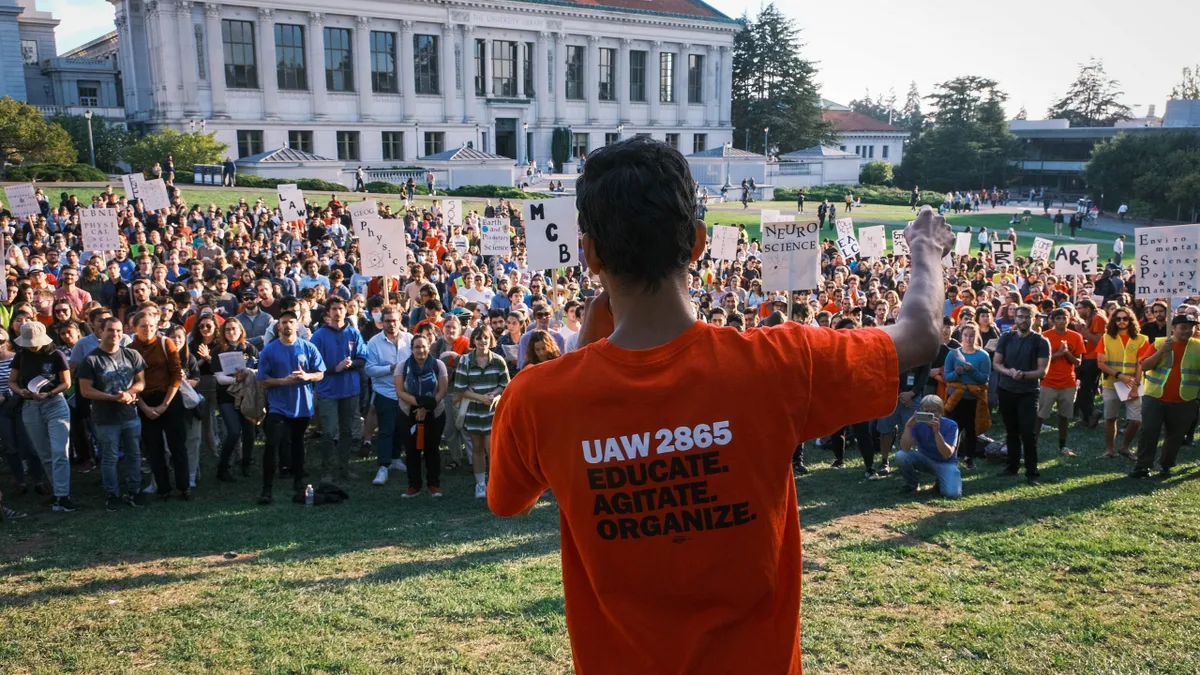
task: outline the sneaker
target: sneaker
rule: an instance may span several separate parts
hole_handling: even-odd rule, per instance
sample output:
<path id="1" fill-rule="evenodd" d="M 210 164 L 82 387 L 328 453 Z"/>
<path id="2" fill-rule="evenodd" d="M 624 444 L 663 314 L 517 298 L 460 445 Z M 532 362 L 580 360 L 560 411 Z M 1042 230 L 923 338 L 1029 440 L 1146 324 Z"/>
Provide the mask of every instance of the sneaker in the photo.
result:
<path id="1" fill-rule="evenodd" d="M 806 475 L 810 472 L 805 465 L 798 463 L 793 463 L 793 468 L 794 474 L 798 476 Z"/>
<path id="2" fill-rule="evenodd" d="M 273 497 L 272 490 L 268 488 L 269 489 L 263 489 L 257 501 L 258 505 L 269 505 L 273 503 Z"/>
<path id="3" fill-rule="evenodd" d="M 836 469 L 840 469 L 844 467 L 844 464 L 842 460 L 836 460 L 831 464 L 831 468 Z"/>
<path id="4" fill-rule="evenodd" d="M 143 494 L 155 494 L 157 491 L 156 484 L 152 481 L 149 485 L 141 489 Z"/>
<path id="5" fill-rule="evenodd" d="M 875 475 L 875 473 L 873 469 L 867 469 L 865 472 L 865 479 L 872 479 Z"/>
<path id="6" fill-rule="evenodd" d="M 134 494 L 126 493 L 123 498 L 124 503 L 135 508 L 144 508 L 146 505 L 145 495 L 141 492 Z"/>
<path id="7" fill-rule="evenodd" d="M 976 469 L 975 463 L 973 458 L 967 458 L 964 463 L 964 469 L 972 471 Z"/>
<path id="8" fill-rule="evenodd" d="M 1043 424 L 1041 428 L 1042 432 L 1045 432 L 1054 431 L 1056 428 L 1050 425 Z"/>
<path id="9" fill-rule="evenodd" d="M 486 483 L 477 483 L 475 487 L 475 499 L 487 499 L 487 488 Z"/>
<path id="10" fill-rule="evenodd" d="M 1040 481 L 1035 477 L 1026 477 L 1026 481 L 1028 485 L 1033 487 L 1037 487 L 1041 485 Z"/>
<path id="11" fill-rule="evenodd" d="M 432 486 L 428 489 L 432 498 L 442 498 L 443 494 L 440 487 Z"/>
<path id="12" fill-rule="evenodd" d="M 1059 449 L 1059 453 L 1061 456 L 1068 457 L 1075 457 L 1077 453 L 1068 448 L 1064 447 Z"/>
<path id="13" fill-rule="evenodd" d="M 1149 469 L 1137 469 L 1129 474 L 1129 477 L 1135 479 L 1145 479 L 1150 477 L 1151 473 Z"/>
<path id="14" fill-rule="evenodd" d="M 114 494 L 111 494 L 107 496 L 105 504 L 106 511 L 113 512 L 120 510 L 122 502 L 119 496 Z"/>
<path id="15" fill-rule="evenodd" d="M 384 466 L 380 466 L 374 479 L 372 484 L 379 486 L 386 484 L 388 477 L 388 467 Z"/>
<path id="16" fill-rule="evenodd" d="M 400 496 L 403 498 L 412 498 L 417 496 L 420 494 L 420 490 L 415 488 L 409 488 Z"/>
<path id="17" fill-rule="evenodd" d="M 196 481 L 192 478 L 189 482 L 189 489 L 194 488 L 197 486 Z"/>
<path id="18" fill-rule="evenodd" d="M 52 506 L 52 511 L 57 512 L 73 512 L 77 510 L 77 506 L 72 503 L 71 499 L 67 496 L 62 497 L 56 497 Z"/>
<path id="19" fill-rule="evenodd" d="M 28 517 L 28 514 L 24 512 L 20 512 L 6 507 L 0 507 L 0 521 L 17 520 Z"/>
<path id="20" fill-rule="evenodd" d="M 876 468 L 876 474 L 881 477 L 886 476 L 890 474 L 890 469 L 889 464 L 885 463 Z"/>
<path id="21" fill-rule="evenodd" d="M 407 468 L 403 461 L 396 459 L 391 462 L 389 469 L 403 472 L 407 472 Z"/>

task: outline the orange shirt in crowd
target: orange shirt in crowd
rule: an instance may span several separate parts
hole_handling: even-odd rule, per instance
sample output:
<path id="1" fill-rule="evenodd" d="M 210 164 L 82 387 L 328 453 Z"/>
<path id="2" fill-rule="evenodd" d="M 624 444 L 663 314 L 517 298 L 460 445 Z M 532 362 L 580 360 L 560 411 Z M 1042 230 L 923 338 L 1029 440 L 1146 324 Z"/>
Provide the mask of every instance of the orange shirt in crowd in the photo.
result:
<path id="1" fill-rule="evenodd" d="M 1096 360 L 1099 348 L 1099 353 L 1103 353 L 1102 342 L 1102 335 L 1105 331 L 1107 326 L 1107 320 L 1097 312 L 1091 318 L 1089 322 L 1089 331 L 1098 335 L 1098 339 L 1093 342 L 1085 339 L 1086 350 L 1084 355 L 1084 359 Z"/>
<path id="2" fill-rule="evenodd" d="M 800 674 L 801 533 L 790 457 L 801 440 L 825 436 L 851 422 L 887 416 L 897 403 L 898 363 L 893 341 L 879 329 L 836 331 L 791 324 L 742 332 L 697 322 L 671 342 L 653 349 L 630 351 L 604 340 L 522 371 L 502 396 L 494 422 L 489 506 L 496 514 L 509 517 L 531 507 L 545 490 L 552 489 L 559 505 L 566 613 L 576 670 L 581 675 L 617 673 L 751 673 Z"/>
<path id="3" fill-rule="evenodd" d="M 1076 383 L 1075 366 L 1065 357 L 1051 358 L 1046 375 L 1040 384 L 1044 387 L 1058 389 L 1074 388 Z M 1086 349 L 1082 334 L 1069 329 L 1061 336 L 1052 328 L 1041 333 L 1050 342 L 1050 351 L 1052 355 L 1059 349 L 1062 343 L 1066 342 L 1071 353 L 1077 356 L 1082 356 Z"/>
<path id="4" fill-rule="evenodd" d="M 1180 403 L 1184 402 L 1180 395 L 1181 370 L 1179 366 L 1188 343 L 1173 343 L 1172 366 L 1163 388 L 1163 393 L 1159 400 L 1165 402 Z M 1157 350 L 1152 341 L 1148 341 L 1139 352 L 1137 356 L 1139 362 L 1154 354 Z"/>

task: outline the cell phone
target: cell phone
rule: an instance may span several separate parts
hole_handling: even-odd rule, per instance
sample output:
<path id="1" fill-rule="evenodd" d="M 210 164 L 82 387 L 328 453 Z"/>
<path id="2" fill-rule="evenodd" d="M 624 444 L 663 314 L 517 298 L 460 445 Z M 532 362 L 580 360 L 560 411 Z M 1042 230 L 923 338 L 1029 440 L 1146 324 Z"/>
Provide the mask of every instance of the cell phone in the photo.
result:
<path id="1" fill-rule="evenodd" d="M 917 412 L 913 415 L 917 423 L 932 423 L 936 421 L 936 414 L 929 412 Z"/>

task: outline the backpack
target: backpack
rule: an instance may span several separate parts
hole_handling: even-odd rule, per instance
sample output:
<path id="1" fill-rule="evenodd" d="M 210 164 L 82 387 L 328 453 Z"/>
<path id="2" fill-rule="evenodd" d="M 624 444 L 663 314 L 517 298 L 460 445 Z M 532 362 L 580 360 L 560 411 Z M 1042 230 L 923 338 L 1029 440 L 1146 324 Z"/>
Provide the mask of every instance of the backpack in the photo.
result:
<path id="1" fill-rule="evenodd" d="M 256 424 L 261 423 L 266 417 L 266 387 L 261 386 L 257 380 L 255 371 L 250 370 L 240 372 L 228 389 L 229 394 L 233 396 L 235 405 L 244 418 Z"/>

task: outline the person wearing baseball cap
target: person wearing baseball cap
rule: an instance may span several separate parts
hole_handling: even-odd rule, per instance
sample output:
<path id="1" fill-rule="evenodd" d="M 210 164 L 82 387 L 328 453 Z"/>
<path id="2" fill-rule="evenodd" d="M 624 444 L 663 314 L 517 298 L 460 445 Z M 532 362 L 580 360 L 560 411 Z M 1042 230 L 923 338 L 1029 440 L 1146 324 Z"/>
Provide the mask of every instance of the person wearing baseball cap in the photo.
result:
<path id="1" fill-rule="evenodd" d="M 1172 318 L 1170 338 L 1160 338 L 1146 345 L 1139 354 L 1145 381 L 1145 390 L 1142 403 L 1142 423 L 1138 439 L 1137 461 L 1131 477 L 1137 479 L 1148 478 L 1155 461 L 1159 437 L 1165 433 L 1159 460 L 1160 476 L 1165 478 L 1170 476 L 1185 434 L 1197 414 L 1200 391 L 1200 339 L 1194 335 L 1200 319 L 1190 314 L 1181 314 Z"/>
<path id="2" fill-rule="evenodd" d="M 68 452 L 68 443 L 70 432 L 70 412 L 63 393 L 71 387 L 71 376 L 66 356 L 56 349 L 43 324 L 35 320 L 21 325 L 20 334 L 13 342 L 20 348 L 13 359 L 11 372 L 12 394 L 26 399 L 21 411 L 24 425 L 47 474 L 52 477 L 54 496 L 52 510 L 56 512 L 71 512 L 77 510 L 70 498 L 70 464 Z"/>

